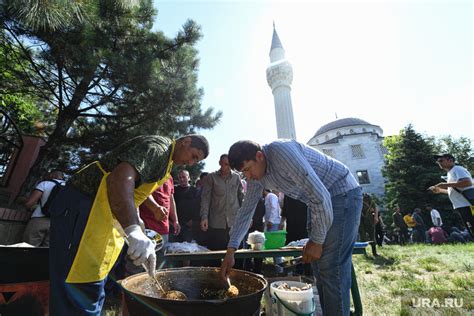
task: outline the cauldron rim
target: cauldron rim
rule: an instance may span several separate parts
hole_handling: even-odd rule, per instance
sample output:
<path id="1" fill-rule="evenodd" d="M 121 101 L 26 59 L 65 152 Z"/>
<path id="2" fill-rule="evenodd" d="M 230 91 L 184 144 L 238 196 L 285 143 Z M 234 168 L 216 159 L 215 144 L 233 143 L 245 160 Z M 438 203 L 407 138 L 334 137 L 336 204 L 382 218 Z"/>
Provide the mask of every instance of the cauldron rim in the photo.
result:
<path id="1" fill-rule="evenodd" d="M 268 282 L 263 276 L 247 271 L 236 269 L 232 269 L 232 273 L 246 274 L 254 278 L 259 280 L 262 284 L 262 288 L 258 290 L 253 293 L 242 295 L 235 297 L 226 298 L 222 299 L 199 299 L 177 300 L 147 296 L 148 295 L 131 290 L 127 287 L 128 283 L 133 279 L 140 278 L 144 275 L 148 274 L 145 272 L 140 273 L 129 276 L 119 282 L 124 290 L 129 293 L 137 296 L 155 300 L 158 302 L 173 302 L 178 305 L 199 304 L 207 304 L 219 305 L 224 304 L 228 302 L 236 301 L 244 299 L 265 291 L 268 286 Z M 181 267 L 177 268 L 170 268 L 157 270 L 155 274 L 160 274 L 171 271 L 173 272 L 190 270 L 205 271 L 219 271 L 219 268 L 211 267 Z"/>

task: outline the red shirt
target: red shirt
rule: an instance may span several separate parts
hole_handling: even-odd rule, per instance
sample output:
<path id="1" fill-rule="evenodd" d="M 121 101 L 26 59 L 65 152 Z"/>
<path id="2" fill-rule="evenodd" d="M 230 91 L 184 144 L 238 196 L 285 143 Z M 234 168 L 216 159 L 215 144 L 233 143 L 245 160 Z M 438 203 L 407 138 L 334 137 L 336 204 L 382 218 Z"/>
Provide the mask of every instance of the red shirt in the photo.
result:
<path id="1" fill-rule="evenodd" d="M 447 235 L 441 227 L 431 227 L 428 232 L 428 233 L 430 236 L 433 244 L 439 244 L 448 242 L 446 237 Z"/>
<path id="2" fill-rule="evenodd" d="M 164 218 L 160 221 L 156 220 L 152 211 L 150 210 L 143 204 L 139 207 L 140 215 L 141 218 L 144 222 L 146 228 L 154 230 L 160 234 L 165 235 L 169 234 L 169 213 L 171 202 L 172 195 L 174 194 L 174 185 L 172 176 L 166 182 L 155 191 L 152 194 L 153 197 L 158 204 L 168 209 Z"/>

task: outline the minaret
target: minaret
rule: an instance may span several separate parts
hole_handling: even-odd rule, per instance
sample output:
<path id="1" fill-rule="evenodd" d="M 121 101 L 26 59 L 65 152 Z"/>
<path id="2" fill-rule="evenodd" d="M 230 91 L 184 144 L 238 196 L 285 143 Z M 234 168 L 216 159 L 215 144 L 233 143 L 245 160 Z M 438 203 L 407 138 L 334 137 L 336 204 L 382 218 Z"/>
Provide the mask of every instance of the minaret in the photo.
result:
<path id="1" fill-rule="evenodd" d="M 296 139 L 295 129 L 291 97 L 291 85 L 293 77 L 292 65 L 285 59 L 285 51 L 282 45 L 275 28 L 275 24 L 273 24 L 273 34 L 270 52 L 270 64 L 266 71 L 267 81 L 272 90 L 274 99 L 278 138 Z"/>

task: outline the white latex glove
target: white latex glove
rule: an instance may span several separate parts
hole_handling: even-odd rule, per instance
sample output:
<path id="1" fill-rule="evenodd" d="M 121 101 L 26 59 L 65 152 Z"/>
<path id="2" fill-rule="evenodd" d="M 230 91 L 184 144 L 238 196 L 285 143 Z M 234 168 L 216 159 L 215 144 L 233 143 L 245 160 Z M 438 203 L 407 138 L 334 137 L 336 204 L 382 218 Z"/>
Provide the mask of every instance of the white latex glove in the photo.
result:
<path id="1" fill-rule="evenodd" d="M 127 253 L 132 260 L 134 264 L 138 266 L 144 264 L 149 275 L 153 277 L 155 273 L 156 265 L 156 256 L 155 249 L 156 243 L 147 237 L 141 229 L 140 225 L 135 224 L 127 227 L 124 230 L 128 240 L 128 251 Z"/>

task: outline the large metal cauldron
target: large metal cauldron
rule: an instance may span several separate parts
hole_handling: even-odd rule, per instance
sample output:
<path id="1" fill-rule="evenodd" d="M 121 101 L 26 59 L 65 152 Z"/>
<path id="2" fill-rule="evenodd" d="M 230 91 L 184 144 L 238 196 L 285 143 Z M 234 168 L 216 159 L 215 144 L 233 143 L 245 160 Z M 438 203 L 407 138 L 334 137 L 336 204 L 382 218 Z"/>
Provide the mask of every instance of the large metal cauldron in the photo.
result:
<path id="1" fill-rule="evenodd" d="M 153 286 L 151 280 L 146 273 L 133 275 L 120 282 L 125 291 L 125 300 L 128 311 L 131 316 L 159 315 L 192 316 L 204 315 L 229 316 L 246 316 L 259 315 L 261 297 L 267 286 L 267 281 L 262 277 L 256 274 L 239 270 L 232 270 L 230 277 L 231 283 L 239 289 L 239 296 L 225 299 L 202 299 L 203 292 L 224 289 L 225 283 L 220 276 L 220 269 L 205 267 L 186 267 L 160 270 L 155 274 L 165 290 L 179 290 L 186 294 L 189 300 L 183 301 L 172 300 L 154 297 L 149 291 Z"/>

